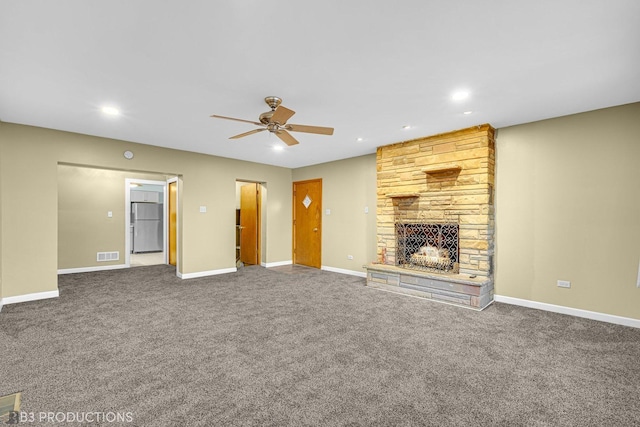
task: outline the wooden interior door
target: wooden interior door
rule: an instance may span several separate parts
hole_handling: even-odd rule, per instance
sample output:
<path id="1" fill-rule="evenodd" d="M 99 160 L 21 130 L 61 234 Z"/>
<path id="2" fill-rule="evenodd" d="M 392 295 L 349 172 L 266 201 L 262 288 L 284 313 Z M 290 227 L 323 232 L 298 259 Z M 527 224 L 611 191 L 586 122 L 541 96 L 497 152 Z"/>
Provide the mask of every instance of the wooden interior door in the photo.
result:
<path id="1" fill-rule="evenodd" d="M 246 265 L 254 265 L 259 263 L 259 227 L 260 205 L 260 187 L 258 183 L 252 183 L 241 186 L 240 190 L 240 260 Z"/>
<path id="2" fill-rule="evenodd" d="M 322 179 L 317 179 L 313 180 L 303 181 L 293 183 L 293 263 L 317 268 L 321 268 L 321 242 L 322 230 L 321 226 L 322 212 Z"/>
<path id="3" fill-rule="evenodd" d="M 177 262 L 177 182 L 172 182 L 168 184 L 168 209 L 169 213 L 168 230 L 168 263 L 171 265 L 176 266 Z"/>

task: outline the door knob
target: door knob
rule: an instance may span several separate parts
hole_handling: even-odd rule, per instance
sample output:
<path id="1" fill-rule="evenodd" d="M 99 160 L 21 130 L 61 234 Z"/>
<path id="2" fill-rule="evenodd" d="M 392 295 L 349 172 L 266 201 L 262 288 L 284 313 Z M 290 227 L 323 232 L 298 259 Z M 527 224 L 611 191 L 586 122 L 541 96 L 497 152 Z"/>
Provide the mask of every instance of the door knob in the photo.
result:
<path id="1" fill-rule="evenodd" d="M 314 232 L 317 232 L 318 230 L 317 226 L 316 228 L 313 229 Z"/>

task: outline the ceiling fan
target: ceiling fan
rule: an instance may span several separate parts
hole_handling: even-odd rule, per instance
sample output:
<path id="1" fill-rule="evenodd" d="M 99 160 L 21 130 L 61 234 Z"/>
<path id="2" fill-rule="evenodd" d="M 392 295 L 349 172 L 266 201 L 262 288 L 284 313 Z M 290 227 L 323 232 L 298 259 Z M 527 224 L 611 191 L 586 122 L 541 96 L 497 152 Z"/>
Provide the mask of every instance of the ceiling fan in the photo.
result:
<path id="1" fill-rule="evenodd" d="M 285 143 L 290 146 L 300 143 L 288 132 L 301 132 L 325 135 L 333 135 L 334 128 L 293 124 L 288 124 L 287 120 L 294 116 L 295 112 L 281 105 L 282 99 L 274 96 L 267 96 L 264 101 L 270 106 L 271 111 L 263 113 L 259 116 L 259 122 L 235 118 L 216 115 L 210 117 L 231 120 L 253 124 L 262 127 L 247 132 L 230 137 L 229 139 L 238 139 L 253 134 L 267 130 L 277 136 Z"/>

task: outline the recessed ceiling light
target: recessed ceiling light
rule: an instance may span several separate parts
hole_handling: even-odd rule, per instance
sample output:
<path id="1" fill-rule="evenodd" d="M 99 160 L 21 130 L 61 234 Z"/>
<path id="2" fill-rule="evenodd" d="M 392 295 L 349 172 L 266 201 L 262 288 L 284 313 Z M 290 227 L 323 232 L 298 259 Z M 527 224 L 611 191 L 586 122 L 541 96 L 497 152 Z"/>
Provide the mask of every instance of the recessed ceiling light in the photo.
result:
<path id="1" fill-rule="evenodd" d="M 468 115 L 472 114 L 472 111 L 467 111 L 463 112 L 464 115 Z"/>
<path id="2" fill-rule="evenodd" d="M 109 115 L 116 116 L 120 114 L 120 112 L 117 108 L 109 106 L 105 106 L 101 108 L 101 111 L 105 114 Z"/>
<path id="3" fill-rule="evenodd" d="M 405 130 L 411 129 L 411 125 L 405 125 L 401 128 Z"/>
<path id="4" fill-rule="evenodd" d="M 359 137 L 355 140 L 359 142 L 360 142 L 364 140 L 362 137 Z"/>
<path id="5" fill-rule="evenodd" d="M 469 92 L 465 91 L 457 91 L 452 94 L 452 99 L 456 101 L 462 100 L 467 98 L 469 96 Z"/>

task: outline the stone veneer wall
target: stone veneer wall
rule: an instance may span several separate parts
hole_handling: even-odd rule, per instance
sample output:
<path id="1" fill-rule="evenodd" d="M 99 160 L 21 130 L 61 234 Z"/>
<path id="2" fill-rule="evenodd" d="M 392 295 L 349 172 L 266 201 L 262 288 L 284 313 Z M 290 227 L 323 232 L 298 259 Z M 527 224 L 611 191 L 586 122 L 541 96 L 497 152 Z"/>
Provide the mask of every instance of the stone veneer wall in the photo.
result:
<path id="1" fill-rule="evenodd" d="M 377 244 L 379 261 L 393 266 L 396 262 L 395 249 L 396 244 L 394 223 L 398 218 L 406 221 L 453 222 L 459 223 L 460 273 L 488 277 L 492 275 L 492 259 L 494 247 L 494 218 L 493 195 L 495 163 L 495 131 L 490 125 L 486 124 L 461 130 L 377 148 L 377 226 L 378 240 Z"/>

